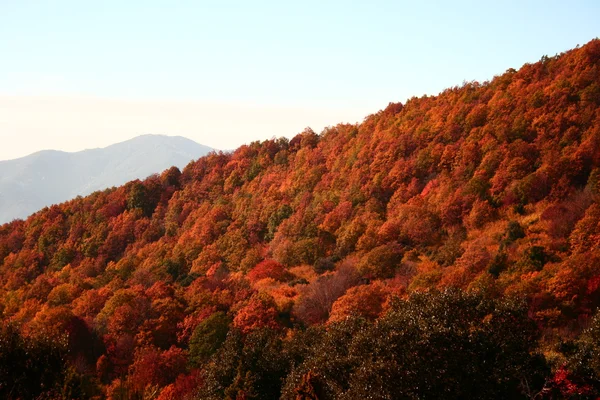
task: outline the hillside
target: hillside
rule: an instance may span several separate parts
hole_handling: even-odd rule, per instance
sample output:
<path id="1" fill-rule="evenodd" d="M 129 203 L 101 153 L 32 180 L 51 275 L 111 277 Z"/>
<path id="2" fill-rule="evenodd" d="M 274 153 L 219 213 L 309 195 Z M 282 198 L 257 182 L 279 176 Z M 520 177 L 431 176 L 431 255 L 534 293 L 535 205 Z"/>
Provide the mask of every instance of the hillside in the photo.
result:
<path id="1" fill-rule="evenodd" d="M 172 166 L 182 168 L 190 162 L 208 153 L 211 149 L 182 137 L 170 137 L 158 135 L 144 135 L 111 146 L 71 153 L 51 150 L 41 151 L 22 158 L 0 162 L 0 224 L 19 218 L 24 218 L 44 207 L 63 202 L 78 196 L 85 196 L 95 191 L 121 185 L 135 179 L 143 179 L 154 173 L 158 173 Z"/>
<path id="2" fill-rule="evenodd" d="M 196 399 L 523 398 L 592 398 L 600 396 L 600 318 L 594 317 L 600 300 L 600 42 L 597 38 L 584 46 L 507 72 L 484 83 L 472 82 L 400 104 L 392 104 L 356 125 L 339 124 L 318 134 L 308 129 L 293 138 L 256 142 L 229 153 L 210 153 L 180 171 L 175 167 L 155 176 L 57 205 L 0 228 L 0 309 L 3 323 L 0 352 L 0 394 L 17 393 L 34 398 L 40 381 L 50 396 L 126 398 Z M 57 368 L 39 370 L 41 364 Z"/>

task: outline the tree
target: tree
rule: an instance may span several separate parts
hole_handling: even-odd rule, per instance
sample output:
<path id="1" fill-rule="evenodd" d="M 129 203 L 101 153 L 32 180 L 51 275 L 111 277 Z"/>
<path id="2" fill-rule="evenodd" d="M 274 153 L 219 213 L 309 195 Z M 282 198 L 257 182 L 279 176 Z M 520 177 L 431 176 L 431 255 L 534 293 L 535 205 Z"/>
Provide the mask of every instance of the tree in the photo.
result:
<path id="1" fill-rule="evenodd" d="M 173 383 L 178 376 L 186 371 L 187 359 L 187 354 L 183 350 L 173 346 L 169 349 L 165 351 L 152 347 L 143 348 L 136 351 L 134 362 L 130 368 L 129 384 L 133 392 L 143 396 L 153 392 L 160 392 L 156 388 L 161 388 L 169 384 Z"/>
<path id="2" fill-rule="evenodd" d="M 286 271 L 283 265 L 279 263 L 274 260 L 269 259 L 260 262 L 247 274 L 247 278 L 252 282 L 256 282 L 262 279 L 267 278 L 271 278 L 278 281 L 284 281 L 288 279 L 291 275 Z"/>
<path id="3" fill-rule="evenodd" d="M 350 318 L 330 325 L 324 337 L 302 363 L 287 376 L 283 391 L 282 399 L 295 399 L 299 389 L 305 390 L 309 383 L 314 391 L 319 391 L 318 399 L 395 398 L 468 398 L 495 399 L 500 395 L 507 398 L 526 398 L 542 389 L 549 371 L 542 356 L 533 352 L 539 334 L 534 323 L 527 316 L 527 308 L 522 304 L 509 301 L 490 301 L 476 295 L 455 291 L 448 291 L 439 293 L 415 294 L 408 301 L 396 300 L 389 312 L 373 324 L 367 324 L 364 320 Z"/>
<path id="4" fill-rule="evenodd" d="M 62 387 L 65 382 L 67 373 L 67 366 L 66 362 L 67 346 L 65 337 L 56 339 L 44 336 L 30 337 L 23 337 L 14 325 L 4 323 L 0 328 L 0 396 L 5 399 L 42 398 L 40 397 L 56 398 L 60 396 Z"/>
<path id="5" fill-rule="evenodd" d="M 235 330 L 230 331 L 223 345 L 213 357 L 206 369 L 206 382 L 199 392 L 199 398 L 206 399 L 278 399 L 281 394 L 281 383 L 290 370 L 291 366 L 284 348 L 284 344 L 277 331 L 267 328 L 255 330 L 245 336 Z"/>
<path id="6" fill-rule="evenodd" d="M 351 288 L 342 296 L 333 303 L 328 323 L 341 321 L 353 315 L 358 315 L 369 320 L 374 320 L 382 313 L 384 304 L 387 298 L 388 292 L 384 286 L 378 282 L 367 285 L 362 285 Z"/>
<path id="7" fill-rule="evenodd" d="M 233 321 L 233 325 L 243 333 L 248 333 L 256 329 L 267 327 L 273 329 L 277 329 L 280 327 L 278 321 L 278 314 L 273 297 L 265 293 L 257 293 L 252 296 L 246 305 L 239 310 Z"/>
<path id="8" fill-rule="evenodd" d="M 218 350 L 225 340 L 232 321 L 231 318 L 222 312 L 217 312 L 208 317 L 199 324 L 194 331 L 190 339 L 189 348 L 190 364 L 200 366 L 206 361 Z"/>
<path id="9" fill-rule="evenodd" d="M 300 296 L 294 307 L 293 312 L 301 321 L 308 325 L 325 322 L 328 319 L 331 308 L 335 301 L 347 291 L 351 287 L 358 283 L 358 277 L 354 269 L 351 265 L 346 265 L 335 272 L 323 275 L 316 280 L 300 290 Z"/>

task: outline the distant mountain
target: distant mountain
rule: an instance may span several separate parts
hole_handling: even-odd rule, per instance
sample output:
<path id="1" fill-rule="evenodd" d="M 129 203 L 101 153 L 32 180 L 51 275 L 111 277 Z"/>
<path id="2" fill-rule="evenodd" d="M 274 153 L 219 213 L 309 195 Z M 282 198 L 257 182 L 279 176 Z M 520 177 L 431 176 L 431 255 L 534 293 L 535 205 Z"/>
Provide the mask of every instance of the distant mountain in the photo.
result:
<path id="1" fill-rule="evenodd" d="M 191 161 L 209 153 L 212 149 L 185 138 L 177 136 L 173 137 L 160 135 L 144 135 L 111 146 L 71 153 L 52 150 L 44 150 L 22 158 L 0 162 L 0 224 L 18 218 L 23 218 L 46 206 L 65 201 L 80 195 L 86 195 L 98 190 L 120 185 L 131 180 L 144 178 L 154 173 L 158 173 L 172 166 L 183 168 Z"/>

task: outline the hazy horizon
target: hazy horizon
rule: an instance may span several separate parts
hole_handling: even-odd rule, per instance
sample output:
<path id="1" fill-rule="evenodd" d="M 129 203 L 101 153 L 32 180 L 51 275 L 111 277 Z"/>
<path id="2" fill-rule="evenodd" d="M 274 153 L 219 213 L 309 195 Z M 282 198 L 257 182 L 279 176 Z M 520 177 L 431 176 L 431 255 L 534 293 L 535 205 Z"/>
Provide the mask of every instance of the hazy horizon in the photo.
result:
<path id="1" fill-rule="evenodd" d="M 4 56 L 0 69 L 0 136 L 4 144 L 0 150 L 0 159 L 13 159 L 45 149 L 72 151 L 104 146 L 145 134 L 180 135 L 213 148 L 232 149 L 248 142 L 282 136 L 291 137 L 308 126 L 318 132 L 327 126 L 342 122 L 355 123 L 391 103 L 415 96 L 434 95 L 445 89 L 471 80 L 486 81 L 505 71 L 584 44 L 600 34 L 597 23 L 600 6 L 593 1 L 561 2 L 507 2 L 489 5 L 466 1 L 438 5 L 380 1 L 360 5 L 337 2 L 290 4 L 274 2 L 225 2 L 221 3 L 183 2 L 175 7 L 163 2 L 119 2 L 85 3 L 63 0 L 50 4 L 0 3 L 0 51 Z"/>
<path id="2" fill-rule="evenodd" d="M 32 152 L 23 156 L 19 156 L 15 158 L 9 159 L 0 160 L 0 163 L 14 161 L 32 156 L 34 156 L 38 154 L 50 152 L 61 153 L 72 155 L 89 151 L 99 150 L 103 150 L 109 147 L 119 145 L 128 142 L 132 142 L 138 139 L 146 137 L 182 138 L 181 139 L 189 140 L 196 144 L 201 144 L 183 136 L 179 135 L 153 134 L 142 134 L 137 136 L 119 141 L 119 142 L 112 143 L 105 146 L 100 146 L 84 148 L 80 150 L 72 150 L 74 151 L 48 148 Z M 212 150 L 217 151 L 221 151 L 221 149 L 212 148 Z"/>

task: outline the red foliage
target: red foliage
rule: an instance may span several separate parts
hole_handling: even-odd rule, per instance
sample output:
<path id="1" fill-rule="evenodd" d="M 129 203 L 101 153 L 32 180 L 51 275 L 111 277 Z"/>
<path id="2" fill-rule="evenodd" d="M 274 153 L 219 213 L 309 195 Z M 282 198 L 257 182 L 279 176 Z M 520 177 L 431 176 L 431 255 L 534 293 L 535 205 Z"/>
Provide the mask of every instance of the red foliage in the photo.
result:
<path id="1" fill-rule="evenodd" d="M 130 376 L 131 388 L 138 393 L 143 393 L 149 387 L 156 386 L 163 387 L 174 382 L 179 375 L 185 372 L 187 361 L 187 356 L 185 351 L 176 347 L 172 347 L 166 351 L 162 351 L 156 348 L 151 347 L 141 349 L 136 352 L 134 363 L 130 366 Z"/>
<path id="2" fill-rule="evenodd" d="M 563 398 L 570 398 L 576 396 L 584 396 L 586 397 L 591 395 L 594 393 L 593 389 L 590 385 L 584 384 L 579 384 L 572 381 L 572 378 L 567 370 L 563 367 L 560 367 L 555 373 L 552 379 L 552 384 L 560 393 Z"/>
<path id="3" fill-rule="evenodd" d="M 290 275 L 286 270 L 283 265 L 272 259 L 268 259 L 263 261 L 258 264 L 247 274 L 247 278 L 253 283 L 266 278 L 271 278 L 277 281 L 284 281 L 288 279 Z"/>
<path id="4" fill-rule="evenodd" d="M 157 398 L 157 400 L 192 400 L 195 396 L 195 390 L 201 385 L 203 381 L 200 370 L 194 369 L 188 374 L 178 376 L 175 382 L 165 387 Z"/>
<path id="5" fill-rule="evenodd" d="M 267 328 L 279 329 L 280 327 L 277 321 L 278 317 L 278 314 L 275 303 L 272 297 L 264 293 L 260 293 L 252 296 L 247 304 L 239 310 L 233 321 L 233 325 L 244 333 L 247 333 L 258 328 L 269 327 Z"/>

